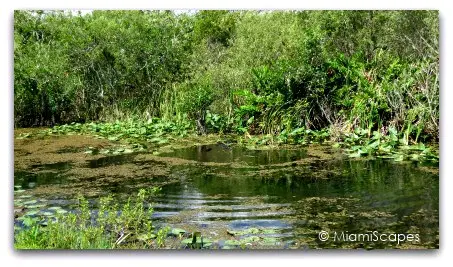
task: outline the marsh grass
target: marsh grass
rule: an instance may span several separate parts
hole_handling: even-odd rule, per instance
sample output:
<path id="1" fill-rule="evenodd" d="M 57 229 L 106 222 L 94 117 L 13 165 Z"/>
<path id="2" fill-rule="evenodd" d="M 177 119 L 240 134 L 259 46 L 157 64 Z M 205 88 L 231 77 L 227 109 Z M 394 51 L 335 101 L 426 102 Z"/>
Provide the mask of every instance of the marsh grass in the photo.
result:
<path id="1" fill-rule="evenodd" d="M 129 198 L 123 206 L 113 201 L 112 195 L 99 199 L 99 207 L 97 213 L 91 209 L 88 200 L 81 196 L 78 199 L 78 205 L 72 213 L 60 214 L 53 218 L 47 219 L 36 217 L 28 217 L 23 220 L 23 227 L 15 227 L 14 243 L 15 249 L 111 249 L 134 248 L 155 248 L 164 246 L 168 230 L 164 227 L 155 233 L 155 228 L 151 220 L 153 210 L 147 201 L 149 196 L 157 192 L 159 188 L 153 188 L 149 190 L 141 189 L 135 198 Z"/>

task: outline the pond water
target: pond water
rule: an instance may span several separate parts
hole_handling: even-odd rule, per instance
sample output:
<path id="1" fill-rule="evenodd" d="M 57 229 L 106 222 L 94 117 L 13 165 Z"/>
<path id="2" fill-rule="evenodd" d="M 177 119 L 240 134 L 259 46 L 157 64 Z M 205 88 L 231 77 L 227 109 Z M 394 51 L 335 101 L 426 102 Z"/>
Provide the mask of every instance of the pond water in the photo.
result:
<path id="1" fill-rule="evenodd" d="M 172 152 L 162 153 L 161 156 L 180 158 L 202 162 L 206 162 L 229 163 L 236 162 L 244 164 L 257 165 L 263 165 L 281 163 L 299 160 L 306 157 L 306 150 L 290 150 L 286 149 L 270 150 L 252 150 L 245 147 L 239 146 L 228 145 L 224 143 L 218 143 L 207 145 L 193 146 L 186 148 L 173 150 Z"/>
<path id="2" fill-rule="evenodd" d="M 93 183 L 92 187 L 99 187 L 100 196 L 113 191 L 121 199 L 143 187 L 150 186 L 158 180 L 172 179 L 172 183 L 164 184 L 159 195 L 154 198 L 154 218 L 160 223 L 179 228 L 201 230 L 212 239 L 217 239 L 220 247 L 225 246 L 225 240 L 232 238 L 250 243 L 260 240 L 270 248 L 333 248 L 338 247 L 369 248 L 414 247 L 437 248 L 439 244 L 439 176 L 432 165 L 428 167 L 409 162 L 398 163 L 381 159 L 362 160 L 336 159 L 299 162 L 308 157 L 306 150 L 248 150 L 242 147 L 215 144 L 207 146 L 190 147 L 161 154 L 163 158 L 169 157 L 192 160 L 200 163 L 171 165 L 169 172 L 152 178 L 147 176 L 122 181 L 105 179 L 104 183 Z M 76 179 L 67 179 L 66 171 L 76 168 L 67 162 L 45 166 L 34 166 L 37 172 L 15 171 L 15 184 L 20 191 L 15 197 L 21 205 L 27 199 L 37 199 L 33 204 L 68 206 L 74 202 L 69 198 L 61 197 L 56 190 L 38 196 L 27 196 L 29 190 L 45 186 L 56 186 L 62 190 Z M 419 234 L 419 242 L 354 242 L 331 239 L 335 233 L 358 234 L 374 232 L 389 234 Z M 104 157 L 86 161 L 83 167 L 89 171 L 114 165 L 132 164 L 138 168 L 154 168 L 157 162 L 138 160 L 139 153 Z M 321 231 L 327 231 L 332 237 L 327 241 L 320 241 L 317 234 Z M 298 162 L 297 164 L 281 164 L 288 162 Z M 208 162 L 222 164 L 204 164 Z M 24 193 L 27 198 L 20 198 Z"/>

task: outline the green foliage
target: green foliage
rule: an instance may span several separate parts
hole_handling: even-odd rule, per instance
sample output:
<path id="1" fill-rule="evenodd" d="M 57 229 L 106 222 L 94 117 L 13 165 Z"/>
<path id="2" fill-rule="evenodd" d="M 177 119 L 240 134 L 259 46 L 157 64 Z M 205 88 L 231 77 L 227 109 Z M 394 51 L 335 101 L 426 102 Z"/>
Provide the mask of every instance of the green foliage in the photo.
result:
<path id="1" fill-rule="evenodd" d="M 204 249 L 208 248 L 212 245 L 212 241 L 209 239 L 202 236 L 201 232 L 196 232 L 192 233 L 192 238 L 185 239 L 181 242 L 186 248 L 195 249 Z"/>
<path id="2" fill-rule="evenodd" d="M 236 20 L 235 21 L 234 13 L 224 10 L 201 10 L 195 15 L 194 32 L 194 36 L 195 40 L 206 40 L 209 44 L 215 43 L 219 43 L 224 46 L 228 46 L 229 42 L 232 37 L 234 33 Z"/>
<path id="3" fill-rule="evenodd" d="M 367 156 L 376 156 L 380 158 L 391 159 L 395 161 L 409 160 L 419 162 L 417 161 L 439 162 L 438 151 L 437 153 L 422 143 L 412 145 L 408 145 L 407 133 L 398 133 L 396 129 L 392 127 L 389 127 L 387 135 L 375 130 L 370 136 L 368 130 L 364 129 L 356 128 L 354 132 L 345 134 L 343 142 L 337 144 L 336 146 L 342 146 L 351 158 Z"/>
<path id="4" fill-rule="evenodd" d="M 152 117 L 196 125 L 199 133 L 232 131 L 238 133 L 281 135 L 281 140 L 292 138 L 288 134 L 297 129 L 314 131 L 330 128 L 332 133 L 351 133 L 357 128 L 367 129 L 368 138 L 375 131 L 391 127 L 403 133 L 407 144 L 439 139 L 439 20 L 437 11 L 236 11 L 216 10 L 177 15 L 169 11 L 97 11 L 83 16 L 63 12 L 19 11 L 15 13 L 14 47 L 15 97 L 15 123 L 19 126 L 50 125 L 74 121 L 148 120 Z"/>
<path id="5" fill-rule="evenodd" d="M 160 247 L 164 245 L 162 240 L 167 234 L 166 230 L 158 231 L 157 234 L 153 234 L 154 227 L 150 219 L 154 209 L 149 207 L 147 200 L 149 196 L 159 191 L 159 188 L 153 188 L 149 190 L 141 189 L 134 199 L 129 198 L 125 204 L 121 205 L 113 202 L 112 196 L 103 197 L 99 201 L 99 206 L 97 216 L 95 216 L 89 205 L 88 201 L 84 197 L 79 196 L 78 201 L 78 205 L 73 213 L 59 214 L 55 219 L 42 221 L 39 217 L 27 217 L 23 220 L 24 228 L 20 228 L 15 231 L 15 248 L 20 249 L 98 249 L 131 248 L 138 247 L 143 248 L 156 247 Z"/>
<path id="6" fill-rule="evenodd" d="M 150 11 L 98 11 L 82 16 L 59 12 L 15 11 L 15 45 L 14 49 L 15 65 L 15 115 L 17 125 L 46 125 L 77 120 L 109 119 L 111 117 L 121 118 L 126 114 L 142 114 L 146 112 L 157 115 L 161 94 L 172 81 L 178 81 L 182 76 L 181 63 L 188 54 L 184 51 L 189 48 L 190 40 L 185 38 L 189 29 L 185 16 L 176 17 L 172 12 Z"/>
<path id="7" fill-rule="evenodd" d="M 74 134 L 79 133 L 92 134 L 102 138 L 106 138 L 112 141 L 125 140 L 131 143 L 143 141 L 147 141 L 153 143 L 158 143 L 164 140 L 172 139 L 176 137 L 183 137 L 193 132 L 193 125 L 188 121 L 174 122 L 153 118 L 147 122 L 137 121 L 125 121 L 123 122 L 117 121 L 113 123 L 97 123 L 93 122 L 84 124 L 78 123 L 74 123 L 56 126 L 44 132 L 48 134 Z"/>

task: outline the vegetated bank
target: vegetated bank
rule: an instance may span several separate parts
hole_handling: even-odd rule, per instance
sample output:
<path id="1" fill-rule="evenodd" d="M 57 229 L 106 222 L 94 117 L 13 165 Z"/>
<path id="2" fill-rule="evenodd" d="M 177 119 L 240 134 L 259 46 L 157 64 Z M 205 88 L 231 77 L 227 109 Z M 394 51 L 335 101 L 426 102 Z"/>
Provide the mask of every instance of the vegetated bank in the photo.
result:
<path id="1" fill-rule="evenodd" d="M 397 138 L 403 146 L 421 143 L 438 143 L 439 105 L 439 20 L 437 11 L 205 11 L 177 14 L 170 11 L 96 11 L 83 15 L 65 12 L 16 11 L 14 19 L 14 86 L 15 127 L 25 127 L 96 121 L 112 122 L 130 120 L 146 122 L 155 118 L 178 125 L 189 125 L 200 133 L 232 133 L 254 135 L 269 135 L 283 143 L 294 137 L 311 136 L 318 131 L 325 131 L 331 139 L 356 143 L 357 137 L 375 138 L 373 142 L 360 143 L 368 149 L 353 148 L 359 155 L 372 150 L 385 138 L 392 147 Z"/>
<path id="2" fill-rule="evenodd" d="M 51 135 L 80 133 L 100 136 L 112 140 L 125 140 L 130 145 L 115 150 L 88 148 L 86 153 L 117 154 L 153 149 L 157 146 L 196 134 L 226 134 L 233 140 L 252 149 L 292 144 L 301 145 L 326 141 L 343 149 L 350 157 L 375 156 L 400 161 L 406 160 L 438 162 L 439 120 L 439 19 L 437 11 L 205 11 L 177 14 L 170 11 L 97 11 L 84 15 L 66 12 L 16 11 L 14 18 L 14 127 L 53 126 L 37 135 Z M 83 224 L 86 209 L 83 203 L 80 214 L 61 219 L 65 223 L 49 224 L 55 237 L 31 219 L 24 222 L 28 229 L 15 236 L 17 247 L 78 248 L 105 248 L 120 247 L 130 237 L 121 234 L 110 219 L 96 226 Z M 131 246 L 160 247 L 165 233 L 152 232 L 156 236 L 140 236 L 145 232 L 150 233 L 149 223 L 144 220 L 142 225 L 127 229 L 135 234 Z M 187 243 L 198 247 L 199 237 L 195 232 Z M 138 201 L 135 215 L 142 216 L 145 211 Z M 23 133 L 19 138 L 29 138 L 36 134 Z M 127 218 L 122 218 L 121 225 L 132 223 Z M 82 239 L 72 233 L 82 232 Z"/>

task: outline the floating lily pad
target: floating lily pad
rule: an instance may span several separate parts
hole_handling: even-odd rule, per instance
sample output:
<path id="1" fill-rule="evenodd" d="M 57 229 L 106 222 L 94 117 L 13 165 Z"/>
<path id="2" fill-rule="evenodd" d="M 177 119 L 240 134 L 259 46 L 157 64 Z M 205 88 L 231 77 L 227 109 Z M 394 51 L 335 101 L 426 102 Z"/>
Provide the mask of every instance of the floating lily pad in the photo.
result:
<path id="1" fill-rule="evenodd" d="M 24 202 L 24 205 L 32 205 L 37 203 L 37 200 L 31 200 Z"/>
<path id="2" fill-rule="evenodd" d="M 274 234 L 278 232 L 274 229 L 270 228 L 268 229 L 263 229 L 262 232 L 264 234 Z"/>
<path id="3" fill-rule="evenodd" d="M 41 211 L 37 209 L 35 210 L 30 210 L 25 213 L 26 216 L 31 216 L 35 215 Z"/>
<path id="4" fill-rule="evenodd" d="M 27 217 L 23 216 L 21 216 L 15 219 L 18 221 L 22 221 Z"/>
<path id="5" fill-rule="evenodd" d="M 227 240 L 224 242 L 225 246 L 240 246 L 242 243 L 240 241 L 236 240 Z"/>
<path id="6" fill-rule="evenodd" d="M 238 236 L 254 234 L 265 233 L 266 230 L 261 230 L 257 228 L 251 228 L 241 231 L 239 231 L 227 230 L 227 233 L 234 236 Z"/>
<path id="7" fill-rule="evenodd" d="M 183 229 L 177 228 L 173 228 L 169 234 L 169 235 L 178 236 L 183 234 L 187 232 Z"/>
<path id="8" fill-rule="evenodd" d="M 206 248 L 211 246 L 213 242 L 210 239 L 206 238 L 196 238 L 196 242 L 194 244 L 193 242 L 193 238 L 189 238 L 181 241 L 181 243 L 190 247 L 197 248 L 201 248 L 202 245 L 202 248 Z"/>
<path id="9" fill-rule="evenodd" d="M 57 206 L 52 206 L 54 207 L 49 207 L 48 210 L 58 210 L 63 209 L 61 207 Z"/>
<path id="10" fill-rule="evenodd" d="M 244 238 L 240 240 L 242 244 L 243 243 L 251 243 L 260 241 L 260 238 L 257 236 L 250 236 L 245 238 Z"/>
<path id="11" fill-rule="evenodd" d="M 61 209 L 60 210 L 56 210 L 56 213 L 61 214 L 62 214 L 68 213 L 68 211 Z"/>
<path id="12" fill-rule="evenodd" d="M 37 205 L 31 205 L 26 207 L 30 209 L 35 209 L 44 207 L 47 205 L 43 204 L 35 204 Z"/>
<path id="13" fill-rule="evenodd" d="M 264 237 L 262 241 L 262 244 L 265 245 L 275 245 L 280 241 L 276 238 L 270 237 Z"/>

